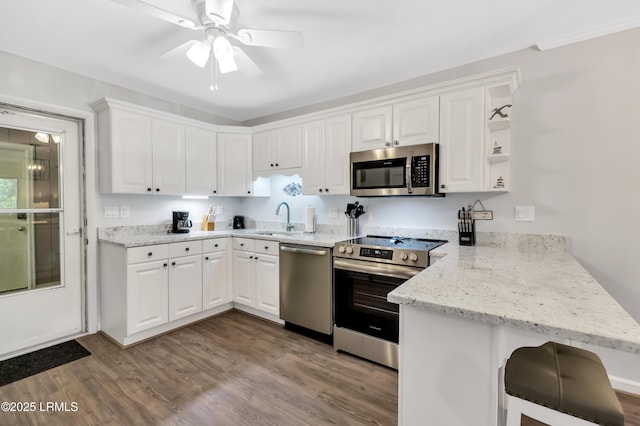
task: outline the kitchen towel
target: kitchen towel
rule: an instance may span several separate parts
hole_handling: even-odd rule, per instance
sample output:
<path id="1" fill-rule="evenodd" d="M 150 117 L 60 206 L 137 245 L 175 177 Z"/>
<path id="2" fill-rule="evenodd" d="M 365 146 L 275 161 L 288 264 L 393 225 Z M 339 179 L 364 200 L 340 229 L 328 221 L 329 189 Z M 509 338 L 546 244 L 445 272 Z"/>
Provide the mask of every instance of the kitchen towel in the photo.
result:
<path id="1" fill-rule="evenodd" d="M 305 232 L 310 233 L 316 232 L 315 231 L 315 214 L 316 216 L 315 208 L 314 208 L 310 206 L 306 208 L 305 228 Z"/>

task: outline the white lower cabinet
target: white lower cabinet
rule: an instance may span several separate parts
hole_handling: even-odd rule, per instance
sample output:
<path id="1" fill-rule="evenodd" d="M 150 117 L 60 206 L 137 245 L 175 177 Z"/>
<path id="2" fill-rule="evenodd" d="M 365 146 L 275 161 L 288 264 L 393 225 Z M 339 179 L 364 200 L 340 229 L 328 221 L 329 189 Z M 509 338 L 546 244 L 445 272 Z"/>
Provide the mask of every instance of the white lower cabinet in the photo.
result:
<path id="1" fill-rule="evenodd" d="M 168 287 L 167 260 L 128 265 L 127 269 L 126 300 L 127 336 L 168 322 Z"/>
<path id="2" fill-rule="evenodd" d="M 202 290 L 203 310 L 212 309 L 230 302 L 233 300 L 233 291 L 230 272 L 231 273 L 230 265 L 231 259 L 228 249 L 230 238 L 207 240 L 203 241 L 203 251 Z"/>
<path id="3" fill-rule="evenodd" d="M 100 244 L 101 290 L 101 330 L 122 346 L 126 346 L 230 308 L 231 296 L 228 262 L 227 239 L 219 239 L 223 243 L 216 243 L 217 239 L 212 239 L 128 248 L 108 243 Z M 222 244 L 223 250 L 215 251 L 215 244 Z M 210 261 L 212 256 L 222 260 Z M 203 255 L 203 247 L 208 251 Z"/>
<path id="4" fill-rule="evenodd" d="M 259 315 L 263 313 L 279 317 L 279 269 L 278 242 L 274 241 L 258 240 L 243 238 L 233 238 L 233 272 L 234 302 L 249 308 L 251 312 Z"/>

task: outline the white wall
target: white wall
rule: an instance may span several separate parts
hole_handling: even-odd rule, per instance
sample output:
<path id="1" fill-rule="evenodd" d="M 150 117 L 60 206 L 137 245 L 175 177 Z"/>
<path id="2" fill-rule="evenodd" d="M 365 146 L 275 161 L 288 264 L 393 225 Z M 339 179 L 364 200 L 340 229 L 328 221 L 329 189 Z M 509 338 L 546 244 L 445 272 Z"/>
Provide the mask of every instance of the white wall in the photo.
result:
<path id="1" fill-rule="evenodd" d="M 495 221 L 479 223 L 478 230 L 523 233 L 559 234 L 568 236 L 571 252 L 636 319 L 640 319 L 640 268 L 637 230 L 632 217 L 640 208 L 640 197 L 638 164 L 640 160 L 640 49 L 640 30 L 633 30 L 545 52 L 527 49 L 412 80 L 356 96 L 305 108 L 306 112 L 515 65 L 521 66 L 523 84 L 514 97 L 512 129 L 513 149 L 512 191 L 507 194 L 456 194 L 443 199 L 423 198 L 405 198 L 361 199 L 367 210 L 361 223 L 372 225 L 454 229 L 456 209 L 480 198 L 488 209 L 494 210 Z M 212 122 L 225 123 L 224 119 L 90 79 L 0 52 L 0 93 L 90 111 L 89 103 L 107 96 Z M 225 198 L 206 201 L 184 201 L 175 197 L 165 198 L 99 195 L 92 219 L 98 226 L 168 223 L 171 211 L 177 208 L 187 208 L 195 219 L 212 202 L 224 205 L 225 216 L 245 214 L 257 220 L 285 221 L 275 216 L 275 206 L 286 197 L 274 192 L 270 199 L 245 199 Z M 356 199 L 348 196 L 310 197 L 292 200 L 292 221 L 302 223 L 304 208 L 309 202 L 317 208 L 320 223 L 343 224 L 345 203 Z M 103 206 L 130 206 L 131 219 L 106 220 L 102 216 Z M 534 223 L 514 222 L 515 205 L 533 205 L 537 209 Z M 329 208 L 338 208 L 338 219 L 329 219 Z M 293 112 L 274 116 L 280 118 L 298 114 Z"/>

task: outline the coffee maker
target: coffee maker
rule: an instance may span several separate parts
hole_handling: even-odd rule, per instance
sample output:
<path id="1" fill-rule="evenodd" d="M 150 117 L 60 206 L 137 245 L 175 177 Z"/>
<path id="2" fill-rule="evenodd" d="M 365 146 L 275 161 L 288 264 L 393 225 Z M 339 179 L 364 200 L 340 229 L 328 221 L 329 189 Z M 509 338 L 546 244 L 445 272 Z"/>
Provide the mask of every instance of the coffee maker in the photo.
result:
<path id="1" fill-rule="evenodd" d="M 243 216 L 238 215 L 233 217 L 233 229 L 244 229 L 245 227 L 245 217 Z"/>
<path id="2" fill-rule="evenodd" d="M 190 213 L 186 211 L 173 211 L 172 218 L 172 233 L 189 233 L 192 226 L 192 221 L 188 219 Z"/>

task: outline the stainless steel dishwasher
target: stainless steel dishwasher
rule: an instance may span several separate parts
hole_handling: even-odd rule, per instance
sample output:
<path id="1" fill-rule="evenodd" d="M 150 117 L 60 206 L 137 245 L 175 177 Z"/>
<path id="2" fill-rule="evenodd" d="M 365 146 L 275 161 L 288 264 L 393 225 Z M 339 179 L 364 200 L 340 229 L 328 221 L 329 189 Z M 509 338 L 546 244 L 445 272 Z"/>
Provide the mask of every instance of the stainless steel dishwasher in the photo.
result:
<path id="1" fill-rule="evenodd" d="M 284 243 L 280 243 L 280 318 L 288 323 L 321 333 L 325 335 L 331 335 L 333 331 L 333 321 L 332 248 Z"/>

